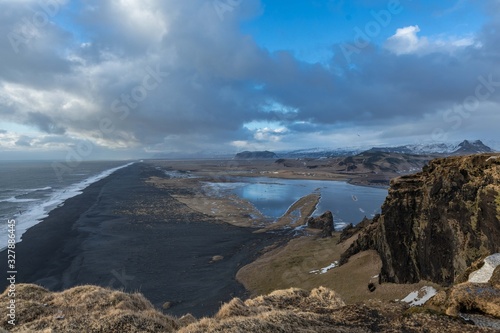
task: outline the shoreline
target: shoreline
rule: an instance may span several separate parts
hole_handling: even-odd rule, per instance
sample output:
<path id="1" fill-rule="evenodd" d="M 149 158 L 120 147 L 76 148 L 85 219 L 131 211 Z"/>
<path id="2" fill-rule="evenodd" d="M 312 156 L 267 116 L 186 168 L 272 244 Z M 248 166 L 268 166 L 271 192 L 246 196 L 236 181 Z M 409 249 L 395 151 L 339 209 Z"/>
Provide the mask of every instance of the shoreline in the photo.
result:
<path id="1" fill-rule="evenodd" d="M 91 185 L 105 178 L 114 172 L 135 163 L 131 161 L 116 161 L 109 161 L 102 164 L 102 168 L 92 169 L 91 162 L 87 162 L 91 169 L 83 173 L 84 178 L 71 175 L 64 182 L 62 179 L 56 180 L 57 174 L 49 163 L 36 164 L 32 165 L 38 169 L 34 174 L 27 175 L 23 181 L 21 187 L 17 188 L 17 185 L 12 183 L 2 190 L 12 196 L 7 199 L 3 198 L 0 202 L 0 208 L 2 217 L 9 220 L 12 219 L 16 221 L 16 243 L 21 242 L 23 234 L 29 229 L 36 225 L 48 217 L 49 213 L 69 199 L 82 193 L 82 191 Z M 14 171 L 13 180 L 22 174 L 11 168 L 6 171 L 6 175 Z M 31 163 L 24 164 L 17 162 L 19 166 L 31 167 Z M 0 252 L 6 249 L 7 244 L 2 242 Z M 47 182 L 36 182 L 40 172 L 41 180 L 46 179 Z M 46 174 L 49 168 L 51 177 Z M 35 184 L 29 182 L 34 180 Z M 81 166 L 85 168 L 85 163 Z"/>
<path id="2" fill-rule="evenodd" d="M 16 245 L 18 273 L 16 283 L 35 283 L 56 291 L 84 284 L 92 284 L 143 293 L 158 309 L 167 301 L 172 305 L 165 313 L 176 315 L 191 313 L 196 316 L 211 315 L 217 311 L 221 303 L 229 300 L 233 297 L 248 297 L 247 291 L 235 278 L 237 270 L 256 259 L 262 249 L 272 244 L 282 236 L 274 234 L 253 235 L 254 229 L 238 227 L 226 224 L 194 211 L 174 198 L 172 191 L 157 188 L 145 183 L 146 178 L 159 173 L 153 166 L 142 163 L 136 163 L 90 185 L 80 194 L 65 201 L 63 205 L 51 211 L 44 220 L 26 231 L 21 242 Z M 221 256 L 222 260 L 215 262 L 211 260 L 216 256 Z M 2 251 L 2 256 L 6 257 L 6 251 Z"/>

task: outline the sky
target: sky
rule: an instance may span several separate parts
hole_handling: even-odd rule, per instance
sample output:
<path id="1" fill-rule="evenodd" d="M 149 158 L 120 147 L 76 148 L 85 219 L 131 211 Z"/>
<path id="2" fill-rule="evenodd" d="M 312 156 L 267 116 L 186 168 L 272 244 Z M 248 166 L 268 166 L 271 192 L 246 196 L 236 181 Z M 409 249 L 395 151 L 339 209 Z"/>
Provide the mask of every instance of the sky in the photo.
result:
<path id="1" fill-rule="evenodd" d="M 500 150 L 500 0 L 494 0 L 382 0 L 188 0 L 86 0 L 0 0 L 0 155 L 2 159 L 41 159 L 74 160 L 146 158 L 160 154 L 167 156 L 231 153 L 246 150 L 291 150 L 318 147 L 330 148 L 379 146 L 460 141 L 464 139 L 480 139 Z"/>

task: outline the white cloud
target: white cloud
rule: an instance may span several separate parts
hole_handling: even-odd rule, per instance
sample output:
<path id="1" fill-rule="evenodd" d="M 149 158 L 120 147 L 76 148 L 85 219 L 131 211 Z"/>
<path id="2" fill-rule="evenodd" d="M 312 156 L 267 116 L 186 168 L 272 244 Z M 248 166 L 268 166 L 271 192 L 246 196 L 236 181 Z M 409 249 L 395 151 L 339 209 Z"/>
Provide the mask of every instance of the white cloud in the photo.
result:
<path id="1" fill-rule="evenodd" d="M 248 147 L 250 145 L 248 141 L 244 140 L 234 140 L 236 141 L 232 141 L 230 144 L 238 149 L 244 149 Z"/>
<path id="2" fill-rule="evenodd" d="M 420 29 L 419 25 L 415 25 L 397 29 L 395 34 L 387 39 L 384 47 L 391 52 L 397 55 L 413 54 L 422 55 L 438 52 L 445 53 L 453 53 L 460 49 L 472 46 L 478 48 L 480 48 L 482 44 L 473 36 L 463 36 L 459 37 L 455 36 L 440 35 L 436 36 L 419 36 Z"/>
<path id="3" fill-rule="evenodd" d="M 263 128 L 257 129 L 254 135 L 254 139 L 258 141 L 262 141 L 277 142 L 281 141 L 283 137 L 288 131 L 286 128 L 279 128 L 275 129 L 265 127 L 267 128 Z"/>
<path id="4" fill-rule="evenodd" d="M 413 53 L 424 48 L 428 46 L 428 40 L 424 37 L 421 38 L 417 35 L 420 30 L 419 26 L 415 25 L 397 29 L 396 33 L 387 40 L 385 47 L 392 52 L 398 55 L 404 54 L 408 54 Z"/>
<path id="5" fill-rule="evenodd" d="M 168 31 L 168 20 L 161 10 L 161 6 L 158 1 L 152 0 L 134 1 L 136 0 L 116 0 L 109 3 L 109 11 L 114 14 L 112 19 L 116 20 L 116 24 L 119 28 L 120 33 L 128 35 L 132 35 L 151 42 L 160 42 L 163 37 Z"/>

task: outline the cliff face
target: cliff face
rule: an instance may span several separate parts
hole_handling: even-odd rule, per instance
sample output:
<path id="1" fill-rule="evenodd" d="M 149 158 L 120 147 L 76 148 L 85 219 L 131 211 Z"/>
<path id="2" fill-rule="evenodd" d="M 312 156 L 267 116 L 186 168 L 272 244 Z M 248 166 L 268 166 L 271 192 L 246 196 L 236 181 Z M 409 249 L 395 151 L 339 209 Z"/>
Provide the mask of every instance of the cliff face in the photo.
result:
<path id="1" fill-rule="evenodd" d="M 420 173 L 395 179 L 391 183 L 389 194 L 383 206 L 381 215 L 377 216 L 360 231 L 359 237 L 343 255 L 342 263 L 354 254 L 367 249 L 376 249 L 382 258 L 383 265 L 381 276 L 382 281 L 402 283 L 411 283 L 424 279 L 445 285 L 449 285 L 475 261 L 482 257 L 500 251 L 500 154 L 483 154 L 432 160 Z"/>

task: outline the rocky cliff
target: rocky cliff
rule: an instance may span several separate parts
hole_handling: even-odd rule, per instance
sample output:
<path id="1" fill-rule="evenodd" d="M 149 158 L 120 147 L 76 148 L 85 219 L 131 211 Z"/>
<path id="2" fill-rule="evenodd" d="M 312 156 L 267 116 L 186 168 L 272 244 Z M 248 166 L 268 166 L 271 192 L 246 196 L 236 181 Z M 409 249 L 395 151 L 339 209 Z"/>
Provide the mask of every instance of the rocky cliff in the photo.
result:
<path id="1" fill-rule="evenodd" d="M 343 255 L 341 263 L 345 262 L 353 255 L 363 250 L 374 249 L 380 254 L 383 264 L 380 280 L 389 282 L 410 283 L 424 279 L 445 285 L 449 285 L 475 261 L 492 253 L 500 252 L 500 154 L 482 154 L 459 157 L 452 157 L 434 160 L 424 167 L 422 172 L 412 175 L 399 177 L 391 181 L 388 197 L 382 207 L 382 213 L 364 226 L 358 233 L 358 238 Z"/>

